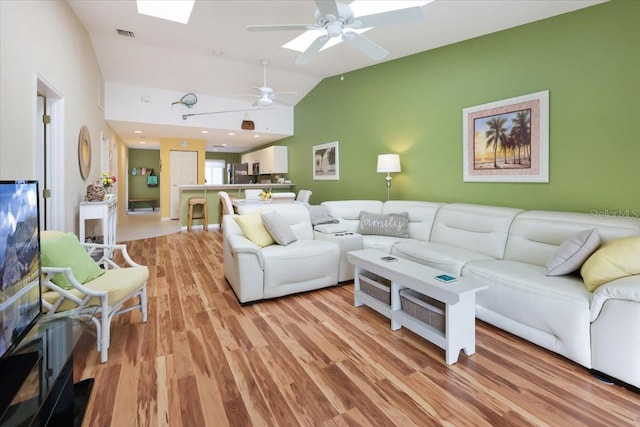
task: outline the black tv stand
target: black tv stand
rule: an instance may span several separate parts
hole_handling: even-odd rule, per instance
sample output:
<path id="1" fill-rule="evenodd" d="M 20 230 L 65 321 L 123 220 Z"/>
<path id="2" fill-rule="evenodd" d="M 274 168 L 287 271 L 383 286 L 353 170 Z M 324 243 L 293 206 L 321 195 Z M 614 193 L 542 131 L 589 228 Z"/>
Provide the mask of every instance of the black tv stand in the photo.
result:
<path id="1" fill-rule="evenodd" d="M 73 379 L 73 351 L 78 340 L 87 326 L 87 316 L 95 313 L 95 308 L 86 308 L 41 318 L 13 352 L 6 358 L 0 360 L 0 426 L 81 426 L 93 384 L 93 379 L 87 379 L 74 384 Z"/>

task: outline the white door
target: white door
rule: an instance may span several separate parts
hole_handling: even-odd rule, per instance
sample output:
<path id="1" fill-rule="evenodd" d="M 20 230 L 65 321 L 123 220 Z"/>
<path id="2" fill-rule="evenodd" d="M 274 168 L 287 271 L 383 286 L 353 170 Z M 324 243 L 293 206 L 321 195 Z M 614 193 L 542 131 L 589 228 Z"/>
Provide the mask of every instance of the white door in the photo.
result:
<path id="1" fill-rule="evenodd" d="M 198 153 L 195 151 L 170 151 L 170 219 L 178 219 L 180 216 L 180 185 L 197 185 Z"/>
<path id="2" fill-rule="evenodd" d="M 34 161 L 35 175 L 39 182 L 40 196 L 40 224 L 41 230 L 51 229 L 58 230 L 65 230 L 64 187 L 64 129 L 64 98 L 61 92 L 57 91 L 44 77 L 38 74 L 37 83 L 35 125 L 37 142 Z M 42 118 L 46 115 L 47 119 Z"/>

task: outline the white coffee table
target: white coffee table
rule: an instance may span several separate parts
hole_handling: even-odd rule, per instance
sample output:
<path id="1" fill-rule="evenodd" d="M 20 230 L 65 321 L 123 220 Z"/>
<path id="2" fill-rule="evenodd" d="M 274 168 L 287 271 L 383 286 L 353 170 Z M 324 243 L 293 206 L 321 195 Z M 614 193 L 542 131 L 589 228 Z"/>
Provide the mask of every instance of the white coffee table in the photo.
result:
<path id="1" fill-rule="evenodd" d="M 477 285 L 466 279 L 460 278 L 450 283 L 443 283 L 434 278 L 444 272 L 415 262 L 399 258 L 395 261 L 389 262 L 380 259 L 388 254 L 377 250 L 366 249 L 347 253 L 348 260 L 356 267 L 354 282 L 354 305 L 357 307 L 365 304 L 391 319 L 391 329 L 395 331 L 404 326 L 424 338 L 444 349 L 446 364 L 452 364 L 457 361 L 460 350 L 464 350 L 465 354 L 469 356 L 475 353 L 475 293 L 488 287 L 484 285 Z M 401 309 L 400 290 L 404 288 L 409 288 L 445 304 L 445 329 L 441 331 L 411 316 Z M 363 292 L 360 287 L 360 275 L 368 272 L 391 281 L 391 297 L 388 305 Z"/>

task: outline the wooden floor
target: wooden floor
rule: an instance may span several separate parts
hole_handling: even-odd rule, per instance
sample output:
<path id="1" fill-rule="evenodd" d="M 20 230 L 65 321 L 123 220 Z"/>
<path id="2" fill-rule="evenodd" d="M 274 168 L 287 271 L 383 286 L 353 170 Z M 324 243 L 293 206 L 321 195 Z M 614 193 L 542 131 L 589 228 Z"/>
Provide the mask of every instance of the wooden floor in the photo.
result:
<path id="1" fill-rule="evenodd" d="M 470 357 L 461 354 L 457 364 L 446 366 L 443 351 L 407 330 L 391 331 L 389 320 L 366 307 L 353 308 L 353 283 L 242 307 L 224 279 L 220 233 L 196 231 L 127 242 L 132 258 L 149 267 L 149 323 L 141 324 L 139 312 L 128 313 L 113 321 L 109 362 L 100 365 L 93 336 L 85 334 L 75 355 L 75 380 L 94 377 L 96 381 L 83 426 L 356 426 L 485 426 L 570 425 L 609 426 L 640 425 L 640 396 L 619 386 L 606 385 L 593 378 L 587 370 L 563 358 L 478 321 L 476 354 Z"/>

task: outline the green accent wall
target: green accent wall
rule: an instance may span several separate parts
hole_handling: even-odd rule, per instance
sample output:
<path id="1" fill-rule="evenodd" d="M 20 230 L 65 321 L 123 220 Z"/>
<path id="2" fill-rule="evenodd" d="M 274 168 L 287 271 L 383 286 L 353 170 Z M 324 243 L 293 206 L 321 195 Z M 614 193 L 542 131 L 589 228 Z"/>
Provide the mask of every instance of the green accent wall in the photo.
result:
<path id="1" fill-rule="evenodd" d="M 129 170 L 127 171 L 129 176 L 128 187 L 128 195 L 130 199 L 141 198 L 153 198 L 157 200 L 156 207 L 160 205 L 160 184 L 156 187 L 149 187 L 147 184 L 147 176 L 152 168 L 156 175 L 160 176 L 160 154 L 159 150 L 137 149 L 128 149 L 128 158 Z M 144 166 L 147 170 L 147 175 L 141 175 L 140 170 Z M 133 175 L 131 170 L 135 167 L 137 170 L 137 174 Z M 145 208 L 150 207 L 147 205 L 140 205 L 135 208 Z"/>
<path id="2" fill-rule="evenodd" d="M 295 107 L 295 135 L 277 143 L 289 146 L 289 176 L 299 189 L 313 190 L 312 203 L 342 199 L 386 199 L 385 175 L 376 173 L 377 154 L 400 153 L 402 172 L 393 175 L 391 192 L 394 199 L 463 202 L 551 210 L 637 212 L 640 208 L 640 194 L 637 190 L 640 166 L 640 140 L 633 126 L 640 118 L 640 1 L 615 1 L 373 66 L 324 80 Z M 462 167 L 462 108 L 536 92 L 550 90 L 549 183 L 464 183 Z M 339 140 L 340 181 L 313 181 L 312 176 L 312 146 Z M 345 54 L 360 54 L 345 48 Z"/>

